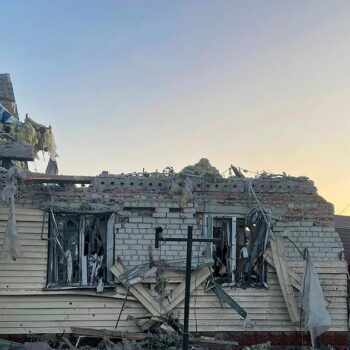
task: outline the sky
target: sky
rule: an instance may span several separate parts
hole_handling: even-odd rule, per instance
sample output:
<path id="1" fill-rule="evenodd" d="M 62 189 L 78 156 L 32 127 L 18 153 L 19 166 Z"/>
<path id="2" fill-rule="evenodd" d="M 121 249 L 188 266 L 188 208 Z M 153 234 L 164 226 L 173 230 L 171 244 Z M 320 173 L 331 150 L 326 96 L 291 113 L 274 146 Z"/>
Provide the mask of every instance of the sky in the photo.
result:
<path id="1" fill-rule="evenodd" d="M 350 2 L 342 0 L 247 0 L 175 0 L 171 1 L 137 0 L 70 0 L 50 1 L 0 0 L 2 32 L 1 38 L 0 73 L 10 73 L 21 119 L 27 114 L 38 122 L 53 126 L 58 148 L 60 172 L 64 174 L 96 175 L 106 170 L 112 173 L 161 170 L 169 164 L 178 170 L 205 157 L 222 172 L 232 164 L 255 172 L 263 170 L 300 176 L 307 176 L 315 182 L 320 194 L 335 205 L 336 212 L 350 215 L 350 20 Z"/>

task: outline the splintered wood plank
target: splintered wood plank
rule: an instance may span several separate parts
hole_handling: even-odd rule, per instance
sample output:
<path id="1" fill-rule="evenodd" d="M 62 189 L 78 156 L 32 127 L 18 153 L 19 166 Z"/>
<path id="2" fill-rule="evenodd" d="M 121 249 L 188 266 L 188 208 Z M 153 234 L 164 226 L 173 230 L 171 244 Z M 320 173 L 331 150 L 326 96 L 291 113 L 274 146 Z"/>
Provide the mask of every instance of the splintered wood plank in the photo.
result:
<path id="1" fill-rule="evenodd" d="M 18 142 L 12 142 L 14 143 L 4 144 L 0 144 L 0 159 L 5 159 L 3 158 L 21 161 L 33 161 L 35 156 L 33 147 L 30 145 L 25 144 Z"/>
<path id="2" fill-rule="evenodd" d="M 167 312 L 169 312 L 175 308 L 178 304 L 184 300 L 185 296 L 185 280 L 175 288 L 170 299 L 170 303 L 165 307 Z M 201 269 L 196 271 L 191 274 L 191 284 L 190 293 L 191 293 L 201 285 L 207 278 L 210 274 L 210 271 L 208 267 L 205 267 Z"/>
<path id="3" fill-rule="evenodd" d="M 122 332 L 114 330 L 98 329 L 85 328 L 79 327 L 71 327 L 72 334 L 73 333 L 79 335 L 98 337 L 118 338 L 125 339 L 140 341 L 152 338 L 152 335 L 148 334 L 138 333 L 134 333 Z"/>
<path id="4" fill-rule="evenodd" d="M 86 184 L 90 184 L 94 178 L 93 176 L 82 176 L 60 175 L 50 175 L 38 173 L 29 173 L 25 179 L 23 180 L 26 182 L 50 183 L 71 183 Z"/>
<path id="5" fill-rule="evenodd" d="M 284 246 L 284 241 L 282 237 L 277 237 L 276 239 L 271 241 L 271 246 L 273 259 L 277 275 L 281 288 L 284 299 L 285 300 L 289 315 L 292 322 L 295 323 L 299 322 L 300 320 L 298 309 L 294 294 L 291 280 L 289 276 L 288 268 Z"/>
<path id="6" fill-rule="evenodd" d="M 130 293 L 154 316 L 160 316 L 171 311 L 179 304 L 184 300 L 185 294 L 185 279 L 174 290 L 170 299 L 169 304 L 165 305 L 161 302 L 158 302 L 148 291 L 143 285 L 139 283 L 129 287 Z M 210 271 L 208 267 L 205 267 L 201 269 L 196 271 L 191 274 L 191 293 L 210 275 Z M 119 277 L 125 272 L 121 263 L 116 263 L 110 270 L 117 279 L 120 283 Z M 129 286 L 124 286 L 127 288 Z"/>
<path id="7" fill-rule="evenodd" d="M 130 293 L 154 316 L 160 316 L 166 312 L 162 304 L 157 301 L 147 290 L 144 286 L 140 284 L 136 284 L 130 287 L 126 285 L 124 286 L 129 289 Z M 109 269 L 121 284 L 122 283 L 119 278 L 124 272 L 122 264 L 118 262 Z"/>
<path id="8" fill-rule="evenodd" d="M 302 289 L 302 280 L 300 276 L 291 268 L 286 267 L 288 268 L 288 273 L 293 287 L 299 291 L 303 290 Z M 273 258 L 271 255 L 271 252 L 267 251 L 265 255 L 265 259 L 270 266 L 274 268 L 275 268 L 275 266 Z"/>

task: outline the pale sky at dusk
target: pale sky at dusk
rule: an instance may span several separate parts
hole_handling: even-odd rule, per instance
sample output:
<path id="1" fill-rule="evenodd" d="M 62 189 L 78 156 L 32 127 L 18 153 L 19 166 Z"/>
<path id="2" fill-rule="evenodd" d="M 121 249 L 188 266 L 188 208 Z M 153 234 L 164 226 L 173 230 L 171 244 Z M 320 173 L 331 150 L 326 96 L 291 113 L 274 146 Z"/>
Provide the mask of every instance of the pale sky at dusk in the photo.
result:
<path id="1" fill-rule="evenodd" d="M 350 1 L 325 0 L 205 1 L 164 1 L 96 1 L 86 0 L 76 1 L 0 0 L 2 29 L 1 42 L 0 73 L 10 73 L 14 86 L 20 117 L 24 118 L 26 113 L 39 122 L 53 125 L 58 147 L 60 172 L 66 174 L 95 175 L 106 169 L 113 173 L 160 169 L 171 164 L 178 170 L 205 157 L 222 172 L 231 164 L 252 170 L 267 170 L 307 176 L 314 180 L 321 195 L 334 204 L 339 214 L 350 202 Z M 350 207 L 343 214 L 350 214 Z"/>

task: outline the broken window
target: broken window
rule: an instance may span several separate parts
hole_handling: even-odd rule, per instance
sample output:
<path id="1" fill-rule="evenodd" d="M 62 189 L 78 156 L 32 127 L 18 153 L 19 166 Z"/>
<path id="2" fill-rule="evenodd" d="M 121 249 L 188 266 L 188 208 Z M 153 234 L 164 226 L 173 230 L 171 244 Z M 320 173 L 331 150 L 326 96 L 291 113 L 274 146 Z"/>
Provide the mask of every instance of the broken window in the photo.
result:
<path id="1" fill-rule="evenodd" d="M 48 280 L 47 287 L 94 287 L 101 291 L 104 285 L 113 282 L 113 279 L 107 268 L 114 263 L 114 240 L 113 231 L 107 233 L 108 221 L 111 214 L 87 214 L 65 213 L 54 214 L 50 211 L 49 230 L 49 248 L 48 271 Z"/>
<path id="2" fill-rule="evenodd" d="M 264 215 L 258 210 L 254 209 L 247 214 L 245 218 L 241 218 L 222 216 L 217 216 L 205 215 L 206 220 L 207 236 L 219 239 L 221 243 L 208 243 L 207 251 L 207 255 L 212 256 L 214 260 L 213 273 L 220 283 L 226 282 L 244 287 L 253 286 L 257 287 L 264 286 L 266 279 L 266 264 L 264 258 L 264 254 L 268 240 L 268 227 Z"/>

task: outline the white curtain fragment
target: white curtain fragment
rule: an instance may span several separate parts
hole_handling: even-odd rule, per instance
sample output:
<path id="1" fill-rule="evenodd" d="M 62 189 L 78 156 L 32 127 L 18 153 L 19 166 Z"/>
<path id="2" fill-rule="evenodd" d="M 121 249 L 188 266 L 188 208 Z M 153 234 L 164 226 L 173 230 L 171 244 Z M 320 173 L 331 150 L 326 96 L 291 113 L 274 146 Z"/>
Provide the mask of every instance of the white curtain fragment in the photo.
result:
<path id="1" fill-rule="evenodd" d="M 73 268 L 72 255 L 70 250 L 68 249 L 65 254 L 67 263 L 67 284 L 71 284 L 72 282 Z"/>
<path id="2" fill-rule="evenodd" d="M 9 211 L 4 243 L 1 253 L 1 258 L 11 257 L 12 259 L 16 259 L 21 253 L 20 245 L 18 239 L 18 235 L 16 223 L 15 196 L 17 192 L 17 187 L 18 179 L 24 178 L 24 172 L 19 170 L 13 166 L 8 171 L 5 180 L 5 186 L 2 192 L 2 198 L 9 206 Z"/>
<path id="3" fill-rule="evenodd" d="M 305 327 L 310 333 L 311 340 L 313 348 L 316 346 L 315 341 L 317 337 L 326 331 L 331 327 L 331 318 L 326 308 L 326 304 L 323 292 L 320 283 L 317 272 L 314 266 L 310 260 L 307 263 L 305 272 L 303 293 L 301 301 L 301 305 L 303 310 L 305 314 Z"/>

